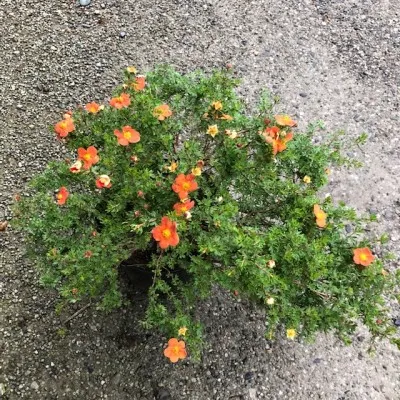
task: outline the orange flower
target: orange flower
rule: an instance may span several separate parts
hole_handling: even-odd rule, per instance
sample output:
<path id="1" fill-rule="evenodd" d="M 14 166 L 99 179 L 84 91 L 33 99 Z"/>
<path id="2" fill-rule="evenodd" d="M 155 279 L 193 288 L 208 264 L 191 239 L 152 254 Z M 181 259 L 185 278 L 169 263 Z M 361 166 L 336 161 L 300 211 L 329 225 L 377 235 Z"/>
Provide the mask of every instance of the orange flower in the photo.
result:
<path id="1" fill-rule="evenodd" d="M 91 166 L 95 164 L 99 161 L 99 158 L 97 154 L 97 149 L 93 146 L 91 146 L 86 149 L 82 148 L 78 148 L 78 159 L 84 161 L 84 166 L 82 167 L 86 170 L 90 169 Z"/>
<path id="2" fill-rule="evenodd" d="M 69 118 L 65 118 L 65 119 L 58 122 L 54 127 L 55 131 L 60 139 L 65 137 L 71 132 L 75 130 L 75 126 L 72 118 L 70 116 Z"/>
<path id="3" fill-rule="evenodd" d="M 287 133 L 285 131 L 281 131 L 279 127 L 273 126 L 274 127 L 269 127 L 265 129 L 265 131 L 261 133 L 264 137 L 267 143 L 271 144 L 273 149 L 273 154 L 275 155 L 280 152 L 284 151 L 287 147 L 286 143 L 293 139 L 293 135 L 291 132 Z"/>
<path id="4" fill-rule="evenodd" d="M 193 174 L 183 175 L 185 174 L 179 174 L 176 178 L 172 186 L 172 190 L 177 193 L 178 193 L 179 198 L 182 200 L 187 198 L 189 193 L 198 189 L 198 185 Z"/>
<path id="5" fill-rule="evenodd" d="M 353 259 L 355 264 L 358 264 L 364 267 L 368 267 L 374 260 L 375 258 L 371 251 L 368 247 L 364 247 L 366 248 L 357 248 L 353 250 Z"/>
<path id="6" fill-rule="evenodd" d="M 172 112 L 167 104 L 163 104 L 158 106 L 153 109 L 153 114 L 157 119 L 161 121 L 165 120 L 165 118 L 170 117 L 172 114 Z"/>
<path id="7" fill-rule="evenodd" d="M 69 168 L 72 173 L 79 173 L 81 170 L 82 166 L 82 162 L 79 160 L 78 160 L 69 167 L 71 168 Z"/>
<path id="8" fill-rule="evenodd" d="M 69 195 L 69 193 L 66 187 L 61 187 L 58 192 L 56 196 L 57 202 L 57 204 L 62 205 L 64 205 Z"/>
<path id="9" fill-rule="evenodd" d="M 175 338 L 171 338 L 168 342 L 168 346 L 164 351 L 164 355 L 168 358 L 169 358 L 172 363 L 176 363 L 179 359 L 185 359 L 187 356 L 187 352 L 185 348 L 185 342 L 183 341 L 179 341 Z"/>
<path id="10" fill-rule="evenodd" d="M 286 143 L 292 139 L 292 135 L 290 132 L 285 139 L 279 139 L 273 143 L 274 152 L 275 154 L 280 152 L 284 151 L 287 147 Z"/>
<path id="11" fill-rule="evenodd" d="M 120 96 L 113 98 L 110 100 L 110 104 L 111 106 L 117 108 L 115 109 L 120 109 L 128 107 L 130 104 L 130 98 L 129 94 L 123 93 Z"/>
<path id="12" fill-rule="evenodd" d="M 144 89 L 146 84 L 145 77 L 145 76 L 140 75 L 135 78 L 135 82 L 134 82 L 131 84 L 132 88 L 136 91 L 140 91 Z"/>
<path id="13" fill-rule="evenodd" d="M 96 187 L 100 189 L 105 188 L 109 188 L 112 186 L 110 177 L 107 175 L 101 175 L 97 178 L 96 183 Z"/>
<path id="14" fill-rule="evenodd" d="M 136 143 L 140 141 L 140 134 L 136 130 L 129 126 L 125 126 L 122 128 L 122 132 L 118 130 L 114 130 L 114 134 L 118 139 L 118 143 L 121 145 L 126 146 L 130 144 L 131 143 Z"/>
<path id="15" fill-rule="evenodd" d="M 179 242 L 179 237 L 176 230 L 177 226 L 176 222 L 172 221 L 167 217 L 162 217 L 161 224 L 152 229 L 152 234 L 154 239 L 159 242 L 160 249 L 165 249 L 170 246 L 177 246 Z"/>
<path id="16" fill-rule="evenodd" d="M 291 119 L 292 118 L 288 115 L 277 115 L 276 114 L 275 119 L 278 125 L 282 126 L 286 126 L 293 127 L 297 125 L 297 122 Z"/>
<path id="17" fill-rule="evenodd" d="M 71 110 L 68 110 L 64 113 L 63 118 L 65 119 L 72 118 L 72 114 L 73 114 Z M 79 109 L 79 106 L 78 107 Z"/>
<path id="18" fill-rule="evenodd" d="M 188 211 L 194 207 L 194 201 L 190 201 L 188 198 L 187 200 L 183 202 L 176 203 L 173 207 L 177 215 L 180 216 L 184 214 Z"/>
<path id="19" fill-rule="evenodd" d="M 233 119 L 233 117 L 227 114 L 222 114 L 222 115 L 219 119 L 228 121 L 232 121 Z"/>
<path id="20" fill-rule="evenodd" d="M 322 210 L 318 204 L 315 204 L 313 210 L 314 214 L 316 218 L 316 223 L 318 227 L 322 228 L 326 227 L 326 222 L 327 214 Z"/>
<path id="21" fill-rule="evenodd" d="M 99 112 L 99 111 L 104 109 L 104 106 L 102 105 L 100 105 L 95 102 L 90 102 L 92 103 L 88 103 L 85 107 L 86 111 L 89 113 L 95 114 Z"/>
<path id="22" fill-rule="evenodd" d="M 280 128 L 276 126 L 271 126 L 273 127 L 267 127 L 263 133 L 263 135 L 266 139 L 268 135 L 270 137 L 273 139 L 277 139 L 279 136 Z"/>

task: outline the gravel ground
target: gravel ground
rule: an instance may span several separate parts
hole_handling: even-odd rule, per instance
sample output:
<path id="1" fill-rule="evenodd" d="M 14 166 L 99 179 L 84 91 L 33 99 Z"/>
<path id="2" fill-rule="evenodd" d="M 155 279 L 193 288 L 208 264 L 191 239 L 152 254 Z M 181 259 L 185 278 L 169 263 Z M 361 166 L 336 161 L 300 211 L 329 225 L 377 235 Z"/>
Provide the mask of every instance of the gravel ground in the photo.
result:
<path id="1" fill-rule="evenodd" d="M 63 151 L 47 127 L 58 120 L 62 111 L 93 100 L 104 101 L 118 80 L 123 67 L 133 64 L 145 70 L 160 62 L 169 62 L 184 72 L 200 66 L 206 70 L 232 63 L 243 78 L 242 93 L 249 102 L 253 101 L 260 87 L 268 87 L 281 97 L 281 107 L 298 118 L 301 129 L 309 120 L 324 119 L 329 130 L 343 128 L 351 137 L 367 131 L 370 141 L 364 148 L 353 153 L 364 158 L 366 166 L 355 171 L 334 171 L 329 190 L 337 199 L 345 200 L 362 211 L 368 210 L 378 214 L 378 230 L 390 232 L 390 247 L 398 256 L 400 247 L 399 141 L 400 31 L 400 2 L 396 0 L 170 0 L 92 0 L 90 7 L 79 7 L 75 0 L 0 0 L 0 220 L 12 218 L 9 208 L 14 194 L 22 191 L 27 180 L 42 169 L 50 158 L 63 156 Z M 38 399 L 181 400 L 329 399 L 334 400 L 400 399 L 400 353 L 386 343 L 381 344 L 374 359 L 365 354 L 367 336 L 361 327 L 352 346 L 345 347 L 330 336 L 320 336 L 314 345 L 281 340 L 271 347 L 263 338 L 262 315 L 248 304 L 219 291 L 199 311 L 204 317 L 207 344 L 200 364 L 188 360 L 172 366 L 161 354 L 165 338 L 143 332 L 136 326 L 144 305 L 139 299 L 134 306 L 104 316 L 90 307 L 68 323 L 63 322 L 76 311 L 73 307 L 57 315 L 54 310 L 56 295 L 39 287 L 35 270 L 24 258 L 21 238 L 10 229 L 0 235 L 0 399 Z M 393 308 L 393 317 L 400 317 L 399 309 Z"/>

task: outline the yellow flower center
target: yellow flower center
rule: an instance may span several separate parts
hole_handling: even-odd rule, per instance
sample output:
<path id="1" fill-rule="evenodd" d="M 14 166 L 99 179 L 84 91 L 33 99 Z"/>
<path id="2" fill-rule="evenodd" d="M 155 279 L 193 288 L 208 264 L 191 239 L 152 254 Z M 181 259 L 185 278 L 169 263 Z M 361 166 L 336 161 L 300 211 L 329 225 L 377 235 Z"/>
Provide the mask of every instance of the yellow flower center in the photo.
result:
<path id="1" fill-rule="evenodd" d="M 368 258 L 366 254 L 364 253 L 363 252 L 360 256 L 360 260 L 362 261 L 366 261 Z"/>
<path id="2" fill-rule="evenodd" d="M 296 331 L 293 329 L 288 329 L 287 332 L 287 338 L 292 339 L 294 339 L 296 336 Z"/>
<path id="3" fill-rule="evenodd" d="M 177 346 L 173 346 L 172 348 L 172 352 L 174 355 L 178 355 L 180 352 L 180 347 L 176 345 Z"/>
<path id="4" fill-rule="evenodd" d="M 63 197 L 63 195 L 62 194 L 58 194 L 57 197 L 57 199 L 61 200 Z"/>
<path id="5" fill-rule="evenodd" d="M 123 134 L 124 138 L 128 140 L 129 139 L 131 138 L 131 132 L 127 131 L 124 131 Z"/>
<path id="6" fill-rule="evenodd" d="M 83 156 L 84 160 L 88 161 L 91 160 L 91 155 L 88 153 L 87 153 Z"/>
<path id="7" fill-rule="evenodd" d="M 184 182 L 182 185 L 182 188 L 186 191 L 190 189 L 190 184 L 188 182 Z"/>
<path id="8" fill-rule="evenodd" d="M 163 237 L 167 239 L 171 237 L 172 233 L 171 233 L 170 229 L 166 228 L 168 229 L 164 229 L 162 232 Z"/>

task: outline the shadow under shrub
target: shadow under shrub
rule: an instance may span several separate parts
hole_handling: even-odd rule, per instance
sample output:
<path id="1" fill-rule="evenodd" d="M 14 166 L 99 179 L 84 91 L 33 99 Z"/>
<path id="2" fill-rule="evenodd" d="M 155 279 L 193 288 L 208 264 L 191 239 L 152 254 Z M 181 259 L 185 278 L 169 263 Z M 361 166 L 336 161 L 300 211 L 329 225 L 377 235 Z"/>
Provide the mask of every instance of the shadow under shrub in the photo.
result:
<path id="1" fill-rule="evenodd" d="M 215 283 L 267 307 L 266 335 L 272 339 L 280 326 L 284 326 L 288 337 L 311 337 L 318 331 L 333 331 L 347 342 L 360 319 L 376 337 L 388 337 L 397 342 L 386 304 L 397 293 L 399 277 L 383 268 L 386 256 L 375 257 L 370 250 L 385 239 L 367 240 L 364 235 L 364 227 L 372 218 L 359 218 L 354 210 L 342 204 L 334 205 L 330 197 L 321 200 L 317 193 L 327 182 L 330 165 L 352 165 L 340 154 L 341 136 L 324 133 L 326 140 L 318 145 L 313 142 L 314 131 L 324 128 L 321 124 L 311 124 L 305 133 L 296 132 L 296 123 L 288 115 L 274 115 L 274 99 L 264 93 L 256 110 L 248 110 L 235 92 L 238 82 L 229 71 L 217 71 L 208 76 L 198 72 L 184 76 L 168 67 L 159 67 L 145 77 L 138 75 L 133 67 L 126 70 L 124 83 L 106 107 L 93 103 L 66 115 L 54 128 L 75 158 L 71 160 L 51 161 L 43 173 L 32 180 L 30 195 L 16 201 L 14 225 L 26 233 L 29 253 L 41 270 L 43 284 L 56 288 L 67 301 L 96 300 L 100 308 L 109 309 L 121 306 L 123 300 L 118 283 L 118 267 L 125 261 L 125 268 L 138 268 L 132 276 L 149 280 L 148 305 L 143 324 L 146 328 L 158 328 L 170 335 L 184 337 L 192 354 L 198 354 L 201 337 L 201 323 L 192 318 L 197 300 L 208 296 Z M 353 228 L 350 234 L 344 229 L 349 223 Z"/>

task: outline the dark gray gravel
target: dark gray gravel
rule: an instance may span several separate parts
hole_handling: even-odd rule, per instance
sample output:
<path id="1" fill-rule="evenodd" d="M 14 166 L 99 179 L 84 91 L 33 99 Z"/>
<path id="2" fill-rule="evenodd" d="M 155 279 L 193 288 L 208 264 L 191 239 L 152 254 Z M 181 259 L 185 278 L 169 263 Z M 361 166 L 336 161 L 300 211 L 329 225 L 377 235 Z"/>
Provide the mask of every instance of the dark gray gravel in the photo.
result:
<path id="1" fill-rule="evenodd" d="M 133 0 L 92 0 L 88 7 L 79 6 L 79 1 L 0 0 L 0 220 L 11 218 L 9 207 L 14 194 L 22 191 L 27 180 L 43 168 L 50 158 L 63 157 L 64 152 L 48 129 L 64 110 L 92 100 L 103 101 L 108 98 L 124 67 L 133 64 L 145 71 L 160 62 L 169 62 L 184 72 L 199 67 L 207 70 L 232 63 L 243 80 L 242 93 L 249 102 L 253 102 L 260 87 L 268 87 L 281 97 L 281 109 L 294 114 L 303 128 L 307 121 L 324 119 L 329 130 L 343 128 L 351 137 L 367 131 L 370 140 L 363 150 L 356 149 L 353 153 L 365 159 L 365 167 L 355 171 L 334 171 L 329 191 L 338 199 L 345 200 L 362 211 L 374 209 L 380 222 L 376 230 L 390 232 L 390 247 L 398 256 L 400 245 L 400 170 L 399 97 L 400 75 L 400 2 L 396 0 L 208 0 L 173 0 L 169 1 Z M 90 307 L 64 327 L 63 322 L 77 310 L 68 308 L 59 315 L 55 313 L 56 295 L 38 287 L 36 270 L 24 259 L 22 238 L 10 229 L 0 235 L 0 399 L 16 400 L 85 399 L 132 400 L 163 399 L 216 400 L 263 399 L 400 400 L 400 353 L 386 343 L 379 345 L 376 357 L 372 358 L 365 354 L 367 335 L 361 327 L 353 345 L 345 347 L 329 336 L 321 335 L 314 344 L 279 342 L 272 346 L 263 339 L 262 315 L 250 306 L 219 291 L 198 311 L 204 316 L 207 342 L 202 362 L 197 364 L 189 360 L 171 366 L 161 353 L 166 338 L 140 331 L 137 323 L 142 309 L 141 301 L 129 308 L 105 316 Z M 393 318 L 400 318 L 398 305 L 393 305 Z"/>

